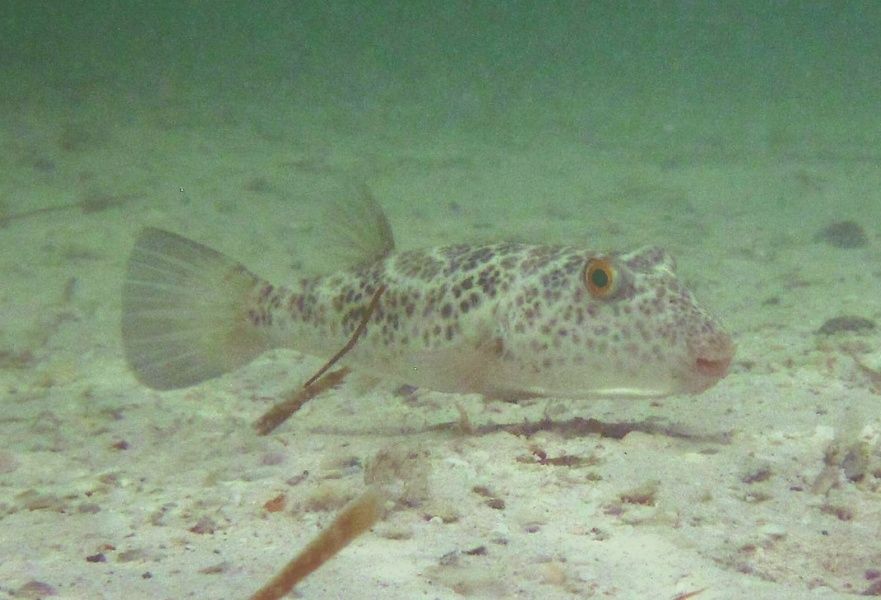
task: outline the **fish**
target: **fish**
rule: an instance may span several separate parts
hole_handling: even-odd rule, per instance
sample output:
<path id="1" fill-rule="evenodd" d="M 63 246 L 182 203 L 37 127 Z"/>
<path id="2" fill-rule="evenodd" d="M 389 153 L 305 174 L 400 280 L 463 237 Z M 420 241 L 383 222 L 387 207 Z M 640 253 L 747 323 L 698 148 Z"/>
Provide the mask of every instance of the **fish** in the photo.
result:
<path id="1" fill-rule="evenodd" d="M 326 360 L 345 346 L 363 320 L 366 327 L 344 358 L 348 366 L 389 380 L 446 393 L 473 394 L 514 401 L 534 397 L 580 398 L 652 398 L 704 392 L 726 375 L 736 352 L 731 336 L 714 316 L 702 307 L 677 276 L 675 261 L 662 247 L 607 252 L 570 246 L 503 242 L 465 244 L 397 251 L 388 218 L 369 191 L 361 191 L 346 208 L 348 218 L 336 220 L 339 237 L 328 236 L 328 248 L 346 248 L 355 258 L 342 268 L 312 276 L 303 276 L 284 286 L 274 285 L 223 253 L 172 232 L 148 226 L 139 233 L 129 257 L 122 292 L 122 344 L 128 368 L 143 385 L 158 390 L 184 389 L 236 370 L 272 348 L 288 348 Z M 372 299 L 380 292 L 378 302 L 367 312 Z"/>

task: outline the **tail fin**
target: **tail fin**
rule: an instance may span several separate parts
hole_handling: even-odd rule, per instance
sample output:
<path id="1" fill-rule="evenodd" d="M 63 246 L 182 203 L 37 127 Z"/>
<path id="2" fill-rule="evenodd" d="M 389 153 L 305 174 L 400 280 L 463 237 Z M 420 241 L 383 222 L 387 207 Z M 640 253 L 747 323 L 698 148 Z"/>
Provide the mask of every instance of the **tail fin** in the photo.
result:
<path id="1" fill-rule="evenodd" d="M 267 283 L 230 258 L 205 246 L 164 230 L 148 228 L 141 233 L 130 256 L 122 296 L 122 337 L 126 361 L 140 382 L 155 389 L 164 390 L 186 387 L 220 375 L 249 362 L 270 346 L 266 336 L 248 320 L 247 308 L 256 291 Z"/>

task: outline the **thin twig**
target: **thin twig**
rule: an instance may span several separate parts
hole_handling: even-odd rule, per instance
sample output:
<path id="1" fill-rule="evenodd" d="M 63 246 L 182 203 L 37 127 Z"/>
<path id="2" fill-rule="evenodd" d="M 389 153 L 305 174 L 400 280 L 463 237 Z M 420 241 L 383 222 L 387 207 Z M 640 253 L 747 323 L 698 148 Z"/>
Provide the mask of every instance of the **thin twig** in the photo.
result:
<path id="1" fill-rule="evenodd" d="M 380 298 L 388 286 L 382 284 L 377 288 L 358 325 L 344 347 L 339 351 L 314 375 L 305 383 L 302 389 L 294 390 L 287 398 L 273 406 L 256 421 L 254 426 L 258 434 L 262 436 L 266 435 L 275 429 L 294 414 L 308 401 L 329 389 L 339 384 L 348 373 L 349 369 L 344 367 L 325 376 L 329 369 L 353 348 L 364 331 L 371 317 L 378 307 Z"/>
<path id="2" fill-rule="evenodd" d="M 354 332 L 344 347 L 339 351 L 311 378 L 304 384 L 304 387 L 309 387 L 346 354 L 351 350 L 365 329 L 370 318 L 377 308 L 381 296 L 387 288 L 386 284 L 381 284 L 374 293 L 370 303 L 367 308 Z"/>
<path id="3" fill-rule="evenodd" d="M 337 370 L 327 374 L 319 381 L 308 387 L 296 388 L 290 392 L 286 398 L 273 406 L 267 411 L 255 422 L 254 426 L 258 435 L 264 436 L 270 433 L 287 420 L 307 402 L 327 390 L 340 384 L 344 378 L 351 370 L 347 367 L 343 367 Z"/>
<path id="4" fill-rule="evenodd" d="M 374 525 L 381 515 L 385 497 L 374 487 L 370 486 L 359 497 L 343 508 L 330 525 L 318 534 L 295 558 L 291 560 L 273 580 L 253 595 L 250 600 L 278 600 L 291 591 L 295 585 L 326 562 L 356 538 Z"/>

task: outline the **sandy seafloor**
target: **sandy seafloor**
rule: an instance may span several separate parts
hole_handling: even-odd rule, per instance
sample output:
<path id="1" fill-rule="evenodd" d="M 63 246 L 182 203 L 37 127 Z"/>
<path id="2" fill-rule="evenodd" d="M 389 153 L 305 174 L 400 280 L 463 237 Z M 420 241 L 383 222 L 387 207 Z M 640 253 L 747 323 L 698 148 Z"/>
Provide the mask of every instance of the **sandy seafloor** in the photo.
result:
<path id="1" fill-rule="evenodd" d="M 235 102 L 169 82 L 145 101 L 95 83 L 34 101 L 28 93 L 7 99 L 0 122 L 0 190 L 7 219 L 0 233 L 0 395 L 0 596 L 20 598 L 244 598 L 258 589 L 364 486 L 365 468 L 384 452 L 406 457 L 401 473 L 406 494 L 375 527 L 296 588 L 297 598 L 678 598 L 703 589 L 695 598 L 835 598 L 881 592 L 881 382 L 852 359 L 881 370 L 881 331 L 817 335 L 826 319 L 847 314 L 881 320 L 881 154 L 858 122 L 814 119 L 783 106 L 750 129 L 746 117 L 728 125 L 714 119 L 726 107 L 710 107 L 695 115 L 643 117 L 630 133 L 573 126 L 564 107 L 542 106 L 544 121 L 519 120 L 516 106 L 506 115 L 470 114 L 451 127 L 414 128 L 420 107 L 385 103 L 342 108 L 315 101 L 290 106 L 282 96 Z M 352 376 L 343 387 L 316 400 L 267 438 L 256 437 L 251 423 L 288 390 L 302 383 L 322 362 L 290 351 L 271 351 L 246 368 L 188 390 L 161 393 L 143 388 L 125 368 L 120 343 L 120 288 L 127 254 L 142 225 L 168 228 L 225 251 L 275 282 L 320 269 L 328 248 L 320 226 L 323 202 L 341 176 L 365 179 L 388 213 L 401 247 L 511 238 L 612 249 L 659 243 L 676 255 L 682 277 L 733 333 L 739 353 L 728 377 L 702 395 L 649 401 L 572 401 L 553 399 L 518 404 L 400 389 L 398 383 Z M 863 248 L 835 248 L 814 238 L 822 227 L 845 218 L 859 221 L 869 237 Z M 620 440 L 581 431 L 580 418 L 638 425 Z M 503 426 L 548 421 L 527 437 Z M 479 432 L 460 431 L 458 403 Z M 74 207 L 19 217 L 23 211 L 67 205 Z"/>

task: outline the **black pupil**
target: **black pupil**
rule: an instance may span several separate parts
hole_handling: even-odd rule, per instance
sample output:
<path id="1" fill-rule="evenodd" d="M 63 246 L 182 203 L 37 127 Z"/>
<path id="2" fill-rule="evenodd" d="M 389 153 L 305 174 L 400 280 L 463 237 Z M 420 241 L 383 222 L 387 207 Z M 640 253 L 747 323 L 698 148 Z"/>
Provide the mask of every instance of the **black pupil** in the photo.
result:
<path id="1" fill-rule="evenodd" d="M 591 283 L 596 287 L 601 289 L 606 287 L 609 282 L 609 276 L 605 269 L 597 268 L 590 274 Z"/>

